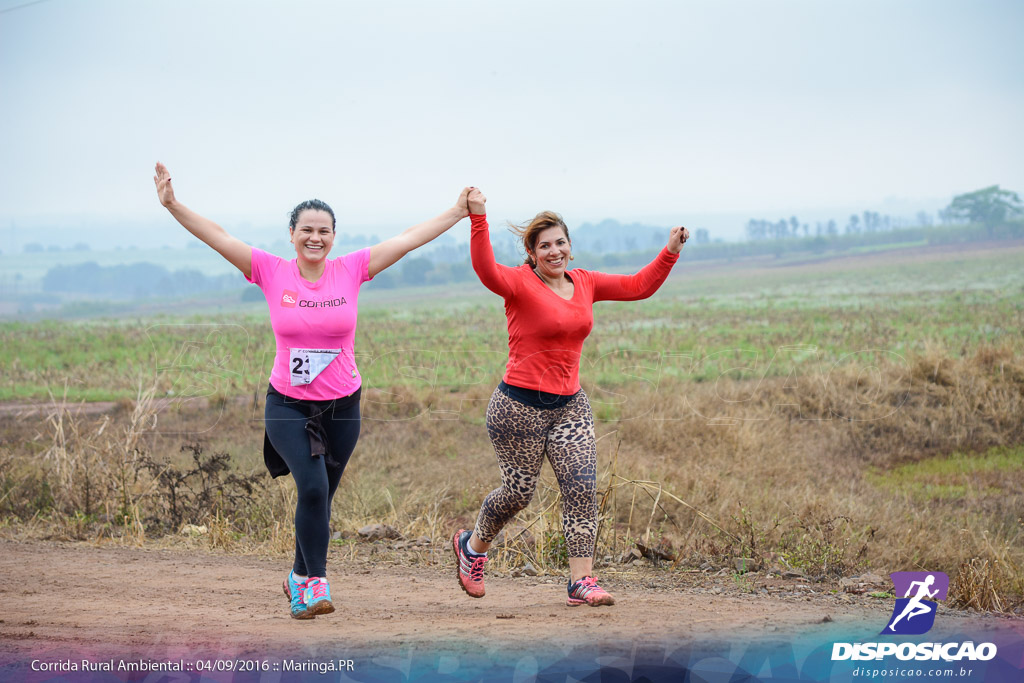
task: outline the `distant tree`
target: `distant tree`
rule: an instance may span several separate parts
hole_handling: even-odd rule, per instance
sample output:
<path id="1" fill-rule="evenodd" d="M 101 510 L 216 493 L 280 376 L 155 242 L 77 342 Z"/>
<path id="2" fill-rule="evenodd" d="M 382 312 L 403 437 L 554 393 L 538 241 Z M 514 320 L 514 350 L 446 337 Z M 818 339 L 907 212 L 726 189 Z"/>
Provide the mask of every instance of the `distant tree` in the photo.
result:
<path id="1" fill-rule="evenodd" d="M 927 227 L 931 226 L 933 222 L 931 216 L 927 212 L 923 211 L 919 211 L 916 215 L 917 222 L 918 226 Z"/>
<path id="2" fill-rule="evenodd" d="M 874 232 L 875 221 L 876 219 L 876 214 L 873 212 L 867 210 L 863 212 L 863 227 L 864 231 L 869 233 Z"/>
<path id="3" fill-rule="evenodd" d="M 856 214 L 852 214 L 849 219 L 849 222 L 846 230 L 847 234 L 855 234 L 860 233 L 859 218 Z"/>
<path id="4" fill-rule="evenodd" d="M 399 283 L 393 269 L 389 269 L 376 275 L 370 284 L 375 288 L 380 288 L 389 289 L 397 287 Z"/>
<path id="5" fill-rule="evenodd" d="M 789 220 L 791 231 L 790 233 L 792 237 L 797 237 L 800 224 L 796 216 L 791 216 Z"/>
<path id="6" fill-rule="evenodd" d="M 764 237 L 761 221 L 755 219 L 751 219 L 747 221 L 746 230 L 748 240 L 755 241 L 765 238 Z"/>
<path id="7" fill-rule="evenodd" d="M 429 259 L 421 257 L 417 257 L 405 260 L 402 270 L 402 279 L 405 284 L 410 285 L 422 285 L 426 283 L 426 279 L 427 273 L 433 269 L 433 264 Z"/>
<path id="8" fill-rule="evenodd" d="M 997 226 L 1002 224 L 1009 218 L 1024 211 L 1024 207 L 1019 196 L 1012 191 L 1000 189 L 998 184 L 972 192 L 956 196 L 946 210 L 953 217 L 983 224 L 991 237 Z"/>
<path id="9" fill-rule="evenodd" d="M 82 242 L 78 242 L 73 245 L 72 249 L 75 251 L 89 251 L 90 249 L 89 244 Z"/>
<path id="10" fill-rule="evenodd" d="M 234 289 L 239 285 L 239 277 L 235 273 L 218 276 L 206 276 L 199 270 L 181 270 L 170 272 L 160 265 L 149 263 L 138 263 L 109 266 L 99 266 L 96 262 L 53 266 L 43 277 L 42 290 L 49 293 L 72 292 L 120 298 L 159 296 L 163 297 L 185 295 L 208 291 L 222 291 Z"/>
<path id="11" fill-rule="evenodd" d="M 776 239 L 781 239 L 786 237 L 788 233 L 788 224 L 785 219 L 781 219 L 774 225 L 775 231 L 775 235 L 774 235 Z"/>
<path id="12" fill-rule="evenodd" d="M 835 236 L 838 234 L 837 225 L 834 219 L 830 219 L 827 224 L 826 233 L 830 236 Z"/>
<path id="13" fill-rule="evenodd" d="M 700 229 L 700 228 L 695 231 L 695 236 L 694 236 L 696 244 L 706 244 L 710 243 L 709 232 L 705 229 Z"/>
<path id="14" fill-rule="evenodd" d="M 97 283 L 103 279 L 103 270 L 96 262 L 88 262 L 71 266 L 55 266 L 47 271 L 43 278 L 42 289 L 46 292 L 75 291 L 94 293 L 97 288 Z M 98 286 L 102 289 L 102 283 Z"/>
<path id="15" fill-rule="evenodd" d="M 37 243 L 33 242 L 34 243 L 28 243 L 23 246 L 23 251 L 26 253 L 37 253 L 42 252 L 45 250 L 42 244 Z"/>
<path id="16" fill-rule="evenodd" d="M 472 268 L 470 261 L 468 260 L 462 262 L 451 264 L 449 271 L 451 278 L 456 282 L 469 281 L 475 279 L 475 274 Z"/>
<path id="17" fill-rule="evenodd" d="M 802 226 L 803 234 L 805 238 L 809 236 L 809 228 L 810 228 L 809 224 L 803 224 Z"/>

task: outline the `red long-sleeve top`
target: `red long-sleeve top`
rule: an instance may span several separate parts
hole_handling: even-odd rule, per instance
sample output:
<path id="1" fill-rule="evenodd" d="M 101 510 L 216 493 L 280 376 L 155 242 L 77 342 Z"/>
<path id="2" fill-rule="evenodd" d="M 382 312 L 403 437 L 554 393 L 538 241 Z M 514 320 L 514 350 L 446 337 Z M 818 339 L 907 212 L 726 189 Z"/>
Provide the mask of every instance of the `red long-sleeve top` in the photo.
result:
<path id="1" fill-rule="evenodd" d="M 557 294 L 527 265 L 508 267 L 495 261 L 485 215 L 471 215 L 472 222 L 470 248 L 473 267 L 482 282 L 488 289 L 504 298 L 509 338 L 509 355 L 504 380 L 505 384 L 561 395 L 571 395 L 580 390 L 579 370 L 582 347 L 593 326 L 593 302 L 605 300 L 631 301 L 649 297 L 663 284 L 679 256 L 663 248 L 653 261 L 634 275 L 610 274 L 575 268 L 567 272 L 574 285 L 573 297 L 567 301 Z"/>

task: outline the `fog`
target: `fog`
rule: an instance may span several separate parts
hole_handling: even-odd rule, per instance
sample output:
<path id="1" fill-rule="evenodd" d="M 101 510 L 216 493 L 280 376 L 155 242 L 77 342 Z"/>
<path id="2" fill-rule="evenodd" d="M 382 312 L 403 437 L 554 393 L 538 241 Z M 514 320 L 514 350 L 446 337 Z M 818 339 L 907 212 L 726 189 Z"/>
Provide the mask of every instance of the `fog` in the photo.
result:
<path id="1" fill-rule="evenodd" d="M 560 211 L 571 225 L 604 220 L 707 228 L 713 239 L 740 239 L 747 219 L 842 220 L 865 209 L 904 218 L 941 209 L 953 195 L 993 184 L 1024 191 L 1024 56 L 1017 33 L 1024 20 L 1020 2 L 496 2 L 175 2 L 0 0 L 0 251 L 16 254 L 28 242 L 62 245 L 180 247 L 189 239 L 156 202 L 151 167 L 158 158 L 170 167 L 180 200 L 253 243 L 281 235 L 291 206 L 317 196 L 334 206 L 344 232 L 385 236 L 447 207 L 465 184 L 484 188 L 494 220 L 522 220 L 544 209 Z"/>

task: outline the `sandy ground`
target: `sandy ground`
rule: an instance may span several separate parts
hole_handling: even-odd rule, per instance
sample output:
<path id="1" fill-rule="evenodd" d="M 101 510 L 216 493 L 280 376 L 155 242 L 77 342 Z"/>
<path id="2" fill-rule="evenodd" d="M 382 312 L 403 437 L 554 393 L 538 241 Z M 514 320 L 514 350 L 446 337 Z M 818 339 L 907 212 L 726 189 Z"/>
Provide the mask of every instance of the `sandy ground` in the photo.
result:
<path id="1" fill-rule="evenodd" d="M 0 673 L 31 658 L 148 656 L 152 658 L 305 656 L 367 656 L 430 648 L 469 653 L 485 650 L 510 652 L 606 645 L 619 650 L 642 647 L 671 647 L 702 640 L 745 641 L 811 636 L 822 642 L 846 638 L 849 634 L 876 635 L 888 616 L 892 603 L 862 595 L 851 595 L 821 584 L 753 577 L 742 585 L 727 575 L 689 574 L 683 582 L 663 571 L 607 573 L 604 582 L 619 600 L 614 607 L 566 607 L 563 581 L 556 577 L 490 577 L 484 599 L 469 599 L 458 589 L 453 567 L 411 567 L 366 559 L 328 564 L 337 612 L 308 621 L 291 620 L 280 584 L 287 568 L 278 560 L 181 550 L 153 550 L 72 543 L 0 540 L 0 644 Z M 943 610 L 939 615 L 947 630 L 980 632 L 1012 628 L 1024 634 L 1024 620 Z"/>

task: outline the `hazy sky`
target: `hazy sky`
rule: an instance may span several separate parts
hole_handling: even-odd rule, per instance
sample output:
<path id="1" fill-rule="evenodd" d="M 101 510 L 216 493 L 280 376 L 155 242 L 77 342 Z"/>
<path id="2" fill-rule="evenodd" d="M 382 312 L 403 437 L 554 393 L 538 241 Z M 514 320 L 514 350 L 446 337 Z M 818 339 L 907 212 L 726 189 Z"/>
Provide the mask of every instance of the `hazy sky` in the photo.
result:
<path id="1" fill-rule="evenodd" d="M 180 199 L 202 213 L 241 230 L 281 224 L 294 204 L 315 195 L 333 204 L 342 224 L 402 226 L 446 208 L 466 183 L 484 188 L 493 217 L 524 219 L 545 208 L 561 211 L 571 224 L 606 218 L 688 223 L 714 212 L 734 217 L 736 237 L 746 217 L 772 218 L 832 209 L 938 208 L 955 194 L 996 183 L 1024 193 L 1024 2 L 862 1 L 552 2 L 506 1 L 218 2 L 98 0 L 0 0 L 0 229 L 16 221 L 18 231 L 74 214 L 168 226 L 150 180 L 155 159 L 168 164 Z"/>

